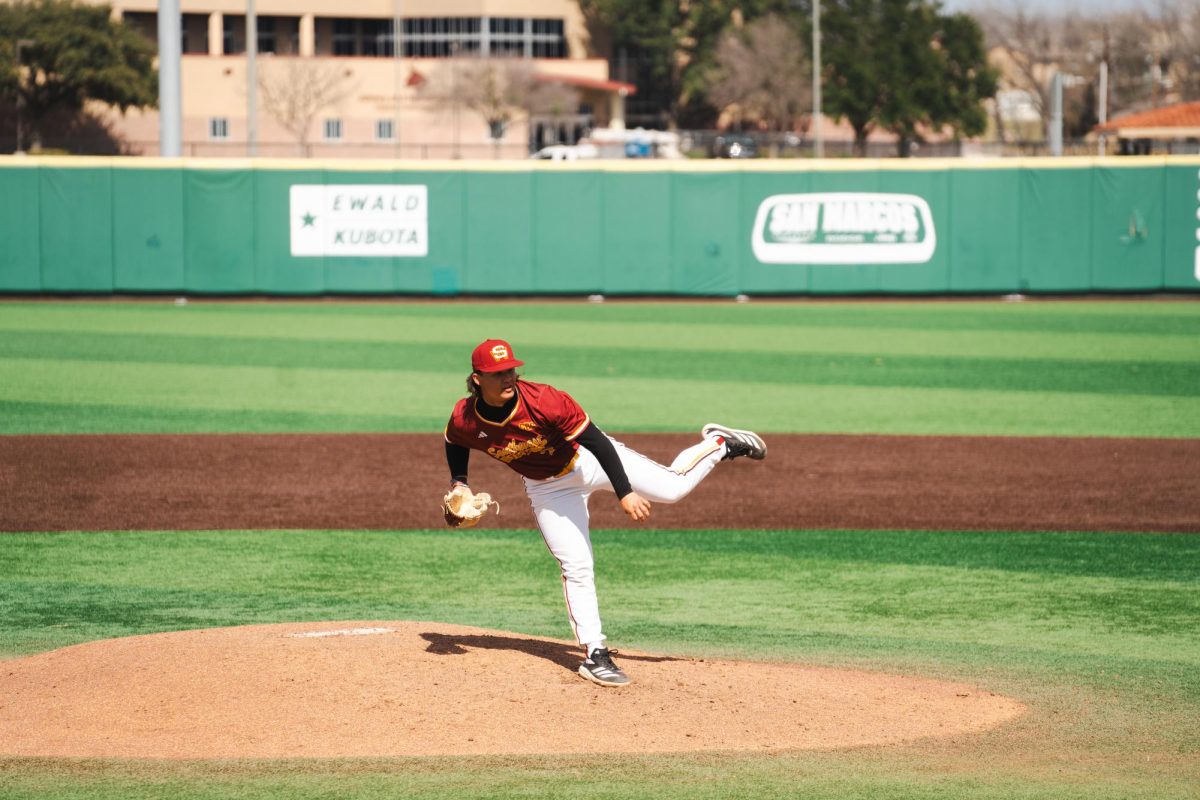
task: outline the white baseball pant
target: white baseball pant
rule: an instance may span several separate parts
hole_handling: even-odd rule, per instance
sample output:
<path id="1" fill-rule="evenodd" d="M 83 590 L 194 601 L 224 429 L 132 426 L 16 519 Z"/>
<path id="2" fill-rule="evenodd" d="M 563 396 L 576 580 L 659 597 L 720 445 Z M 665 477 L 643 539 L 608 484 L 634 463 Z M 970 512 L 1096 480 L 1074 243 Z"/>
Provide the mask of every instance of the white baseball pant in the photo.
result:
<path id="1" fill-rule="evenodd" d="M 574 468 L 563 476 L 542 480 L 524 478 L 525 487 L 545 543 L 560 565 L 569 619 L 578 642 L 585 646 L 604 641 L 596 592 L 592 547 L 590 541 L 588 499 L 595 490 L 614 491 L 607 476 L 593 454 L 580 446 Z M 725 454 L 725 445 L 715 439 L 705 439 L 681 452 L 668 468 L 610 438 L 624 467 L 633 490 L 651 502 L 672 504 L 686 496 L 708 475 Z"/>

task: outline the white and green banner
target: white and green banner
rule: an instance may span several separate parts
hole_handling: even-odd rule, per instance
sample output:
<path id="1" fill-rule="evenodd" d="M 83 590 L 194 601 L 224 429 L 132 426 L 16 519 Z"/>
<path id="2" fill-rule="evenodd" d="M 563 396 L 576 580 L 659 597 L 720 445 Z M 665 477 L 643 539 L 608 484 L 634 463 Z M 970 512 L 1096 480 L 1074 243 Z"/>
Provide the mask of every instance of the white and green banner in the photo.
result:
<path id="1" fill-rule="evenodd" d="M 428 193 L 426 185 L 316 184 L 295 184 L 290 187 L 290 218 L 291 252 L 292 256 L 348 256 L 423 257 L 428 254 Z"/>

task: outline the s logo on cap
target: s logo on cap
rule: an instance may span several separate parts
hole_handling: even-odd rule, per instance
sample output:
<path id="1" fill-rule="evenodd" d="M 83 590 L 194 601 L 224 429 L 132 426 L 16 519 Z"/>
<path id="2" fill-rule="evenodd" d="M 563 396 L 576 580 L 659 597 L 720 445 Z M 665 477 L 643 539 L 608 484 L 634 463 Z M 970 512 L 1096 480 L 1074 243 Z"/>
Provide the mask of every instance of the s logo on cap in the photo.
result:
<path id="1" fill-rule="evenodd" d="M 478 345 L 472 353 L 472 367 L 475 372 L 497 372 L 522 366 L 524 362 L 516 358 L 511 347 L 507 341 L 499 339 L 488 339 Z"/>

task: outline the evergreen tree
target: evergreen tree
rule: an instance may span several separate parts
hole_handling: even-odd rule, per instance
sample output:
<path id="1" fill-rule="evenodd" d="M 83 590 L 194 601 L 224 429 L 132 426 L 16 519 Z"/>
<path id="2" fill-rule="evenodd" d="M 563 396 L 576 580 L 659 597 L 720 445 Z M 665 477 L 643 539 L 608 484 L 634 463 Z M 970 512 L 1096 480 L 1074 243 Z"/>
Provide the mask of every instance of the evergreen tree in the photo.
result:
<path id="1" fill-rule="evenodd" d="M 593 29 L 593 45 L 610 58 L 615 67 L 615 78 L 637 83 L 639 103 L 650 104 L 661 110 L 668 126 L 709 127 L 715 123 L 717 111 L 708 100 L 707 93 L 717 73 L 715 62 L 718 40 L 730 29 L 771 13 L 798 14 L 795 2 L 788 0 L 711 0 L 707 2 L 689 2 L 685 0 L 580 0 L 580 7 Z M 632 69 L 622 75 L 623 58 L 632 61 Z"/>
<path id="2" fill-rule="evenodd" d="M 102 101 L 125 112 L 128 108 L 154 106 L 157 101 L 157 73 L 153 64 L 156 49 L 142 34 L 112 19 L 110 7 L 77 4 L 68 0 L 20 0 L 14 4 L 0 3 L 0 93 L 10 104 L 20 102 L 31 148 L 35 151 L 41 148 L 44 122 L 52 112 L 80 112 L 88 100 Z M 20 66 L 16 64 L 18 42 L 22 42 Z"/>
<path id="3" fill-rule="evenodd" d="M 823 5 L 822 31 L 823 37 L 824 110 L 831 116 L 846 119 L 854 129 L 856 154 L 865 155 L 867 136 L 877 128 L 897 134 L 899 155 L 908 156 L 913 142 L 921 140 L 923 132 L 949 128 L 957 135 L 976 135 L 986 128 L 986 116 L 981 102 L 995 93 L 997 73 L 988 65 L 980 26 L 965 14 L 941 15 L 939 4 L 925 0 L 827 0 Z"/>

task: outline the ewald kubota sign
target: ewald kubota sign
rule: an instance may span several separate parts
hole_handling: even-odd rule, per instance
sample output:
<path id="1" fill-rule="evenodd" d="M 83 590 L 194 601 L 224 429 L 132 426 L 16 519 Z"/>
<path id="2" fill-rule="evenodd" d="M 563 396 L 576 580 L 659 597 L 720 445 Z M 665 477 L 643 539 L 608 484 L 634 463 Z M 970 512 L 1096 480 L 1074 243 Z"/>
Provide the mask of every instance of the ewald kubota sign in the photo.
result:
<path id="1" fill-rule="evenodd" d="M 928 203 L 917 195 L 886 193 L 807 193 L 769 196 L 760 204 L 752 233 L 752 248 L 756 259 L 765 264 L 919 264 L 928 262 L 936 250 L 936 232 Z"/>
<path id="2" fill-rule="evenodd" d="M 311 185 L 298 184 L 290 186 L 289 203 L 291 255 L 295 256 L 400 257 L 422 257 L 428 255 L 428 188 L 424 185 Z"/>

